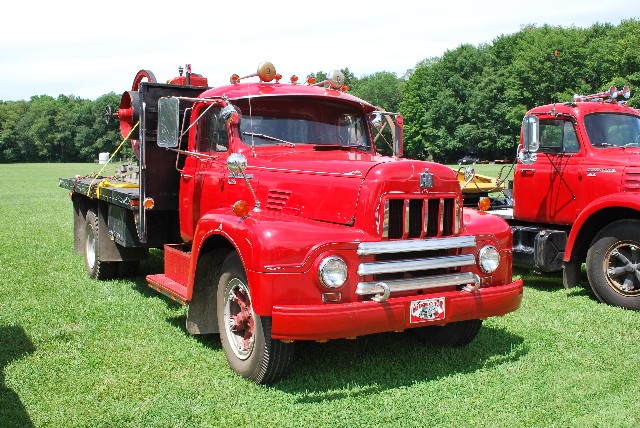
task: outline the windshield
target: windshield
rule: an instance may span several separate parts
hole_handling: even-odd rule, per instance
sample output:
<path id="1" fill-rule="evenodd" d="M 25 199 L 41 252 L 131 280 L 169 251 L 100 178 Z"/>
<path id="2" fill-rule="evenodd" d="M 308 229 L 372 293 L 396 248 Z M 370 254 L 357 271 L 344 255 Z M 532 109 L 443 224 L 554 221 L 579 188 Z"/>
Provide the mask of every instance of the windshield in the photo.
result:
<path id="1" fill-rule="evenodd" d="M 241 111 L 240 132 L 243 142 L 250 145 L 292 145 L 305 144 L 347 147 L 356 147 L 366 151 L 370 146 L 370 139 L 365 116 L 361 110 L 350 104 L 342 102 L 317 98 L 297 96 L 293 97 L 285 96 L 277 97 L 259 97 L 239 100 L 234 103 Z"/>
<path id="2" fill-rule="evenodd" d="M 584 120 L 589 140 L 594 147 L 602 148 L 611 147 L 640 147 L 640 118 L 636 116 L 621 114 L 605 113 L 587 115 Z"/>

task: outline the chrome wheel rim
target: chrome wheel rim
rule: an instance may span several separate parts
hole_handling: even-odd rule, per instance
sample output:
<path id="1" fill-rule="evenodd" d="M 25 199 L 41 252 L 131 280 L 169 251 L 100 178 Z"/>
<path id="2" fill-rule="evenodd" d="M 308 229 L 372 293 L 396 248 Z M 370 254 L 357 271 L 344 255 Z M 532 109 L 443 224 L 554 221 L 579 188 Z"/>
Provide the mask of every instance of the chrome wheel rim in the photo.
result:
<path id="1" fill-rule="evenodd" d="M 604 260 L 605 276 L 611 288 L 618 293 L 627 296 L 631 296 L 640 294 L 640 246 L 632 243 L 624 242 L 619 242 L 610 249 L 606 254 Z"/>
<path id="2" fill-rule="evenodd" d="M 87 263 L 90 270 L 93 270 L 95 266 L 96 260 L 95 241 L 93 232 L 93 228 L 91 226 L 87 226 L 87 233 L 85 253 L 86 253 Z"/>
<path id="3" fill-rule="evenodd" d="M 251 300 L 247 286 L 239 278 L 232 278 L 228 285 L 225 300 L 224 316 L 225 324 L 225 332 L 230 346 L 236 357 L 242 360 L 249 358 L 253 350 L 255 341 L 254 334 L 254 321 L 255 315 L 252 309 Z"/>

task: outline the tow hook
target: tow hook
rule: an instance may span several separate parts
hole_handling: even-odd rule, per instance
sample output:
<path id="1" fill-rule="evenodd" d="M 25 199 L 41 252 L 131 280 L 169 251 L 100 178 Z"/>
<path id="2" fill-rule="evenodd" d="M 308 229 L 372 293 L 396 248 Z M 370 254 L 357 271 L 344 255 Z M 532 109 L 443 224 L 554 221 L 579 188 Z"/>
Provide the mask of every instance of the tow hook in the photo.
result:
<path id="1" fill-rule="evenodd" d="M 383 293 L 380 293 L 373 296 L 371 300 L 381 303 L 387 301 L 390 295 L 390 289 L 388 285 L 382 282 L 380 282 L 375 285 L 384 289 Z"/>
<path id="2" fill-rule="evenodd" d="M 471 293 L 476 291 L 480 289 L 481 285 L 481 281 L 479 276 L 478 275 L 474 275 L 475 284 L 468 284 L 461 288 L 463 289 L 461 290 Z"/>

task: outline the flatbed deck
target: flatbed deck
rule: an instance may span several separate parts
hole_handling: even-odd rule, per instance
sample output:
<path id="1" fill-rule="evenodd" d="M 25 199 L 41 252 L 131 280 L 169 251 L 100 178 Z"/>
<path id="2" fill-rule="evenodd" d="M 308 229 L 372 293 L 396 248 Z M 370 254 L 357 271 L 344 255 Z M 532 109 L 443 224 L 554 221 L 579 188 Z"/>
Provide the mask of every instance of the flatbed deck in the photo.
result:
<path id="1" fill-rule="evenodd" d="M 139 189 L 137 185 L 129 182 L 123 181 L 113 177 L 83 177 L 77 178 L 74 177 L 70 178 L 59 178 L 59 186 L 72 192 L 84 195 L 92 199 L 96 199 L 117 205 L 128 209 L 135 210 L 139 205 Z"/>

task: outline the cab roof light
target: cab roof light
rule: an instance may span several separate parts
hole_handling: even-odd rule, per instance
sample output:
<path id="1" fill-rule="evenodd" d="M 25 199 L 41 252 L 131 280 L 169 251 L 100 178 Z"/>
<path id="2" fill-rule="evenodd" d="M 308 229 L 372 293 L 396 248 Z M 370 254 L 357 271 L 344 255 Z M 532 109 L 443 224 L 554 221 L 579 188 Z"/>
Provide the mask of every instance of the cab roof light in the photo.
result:
<path id="1" fill-rule="evenodd" d="M 230 79 L 231 83 L 234 84 L 239 83 L 241 80 L 252 77 L 259 77 L 261 82 L 271 82 L 275 79 L 277 84 L 282 77 L 282 75 L 277 73 L 275 67 L 271 62 L 266 61 L 259 64 L 258 67 L 257 72 L 240 78 L 238 74 L 233 74 Z"/>
<path id="2" fill-rule="evenodd" d="M 629 86 L 625 86 L 622 90 L 618 90 L 617 86 L 611 86 L 608 91 L 604 92 L 596 93 L 588 95 L 579 95 L 577 94 L 573 96 L 574 102 L 588 102 L 588 101 L 601 103 L 606 102 L 616 103 L 619 97 L 621 97 L 628 101 L 631 95 Z"/>
<path id="3" fill-rule="evenodd" d="M 295 84 L 297 84 L 298 80 L 298 76 L 294 75 L 293 74 L 290 78 L 290 83 Z"/>

